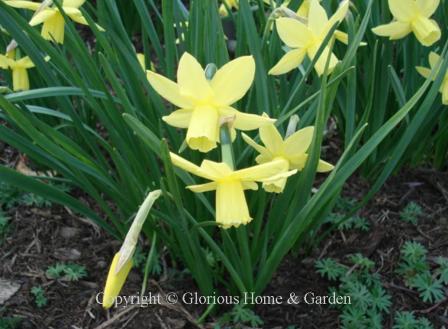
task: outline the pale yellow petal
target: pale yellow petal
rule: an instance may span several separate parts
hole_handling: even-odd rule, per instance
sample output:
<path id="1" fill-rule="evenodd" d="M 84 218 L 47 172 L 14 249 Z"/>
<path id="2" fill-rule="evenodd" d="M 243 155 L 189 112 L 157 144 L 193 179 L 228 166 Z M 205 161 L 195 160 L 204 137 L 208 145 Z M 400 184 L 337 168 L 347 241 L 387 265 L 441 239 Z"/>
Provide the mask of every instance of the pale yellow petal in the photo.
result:
<path id="1" fill-rule="evenodd" d="M 303 170 L 306 164 L 308 158 L 308 154 L 302 154 L 298 155 L 292 159 L 290 159 L 291 167 L 292 168 L 296 169 L 299 171 Z M 330 171 L 335 167 L 329 163 L 322 160 L 319 160 L 317 170 L 317 172 L 326 172 Z"/>
<path id="2" fill-rule="evenodd" d="M 7 69 L 9 66 L 9 62 L 7 57 L 3 55 L 0 55 L 0 68 L 5 69 Z"/>
<path id="3" fill-rule="evenodd" d="M 62 44 L 64 42 L 65 28 L 65 24 L 64 19 L 60 12 L 56 12 L 55 14 L 43 22 L 41 34 L 43 38 L 58 43 Z"/>
<path id="4" fill-rule="evenodd" d="M 212 94 L 212 90 L 210 85 L 205 76 L 205 73 L 203 69 L 196 59 L 191 55 L 189 53 L 185 52 L 180 59 L 177 74 L 177 79 L 180 91 L 182 95 L 188 96 L 195 99 L 200 100 L 209 98 Z"/>
<path id="5" fill-rule="evenodd" d="M 197 176 L 205 178 L 213 181 L 212 177 L 203 171 L 200 167 L 185 159 L 171 152 L 170 153 L 170 157 L 172 162 L 174 166 L 178 167 Z"/>
<path id="6" fill-rule="evenodd" d="M 249 181 L 247 182 L 242 182 L 243 189 L 246 190 L 258 190 L 258 184 L 254 182 Z"/>
<path id="7" fill-rule="evenodd" d="M 336 30 L 334 34 L 335 38 L 339 41 L 347 45 L 348 45 L 349 39 L 349 38 L 348 34 L 338 30 Z"/>
<path id="8" fill-rule="evenodd" d="M 402 21 L 409 21 L 414 17 L 416 12 L 417 12 L 417 6 L 415 1 L 413 0 L 388 0 L 389 6 L 389 8 L 392 14 L 397 20 Z"/>
<path id="9" fill-rule="evenodd" d="M 201 170 L 205 173 L 213 180 L 218 180 L 224 177 L 226 177 L 232 174 L 233 172 L 229 166 L 226 163 L 222 162 L 217 162 L 208 160 L 204 160 L 201 164 Z"/>
<path id="10" fill-rule="evenodd" d="M 235 171 L 232 175 L 233 178 L 238 179 L 242 181 L 262 181 L 284 172 L 288 169 L 288 161 L 285 159 L 276 159 L 276 160 L 266 163 L 254 166 L 248 168 Z"/>
<path id="11" fill-rule="evenodd" d="M 12 0 L 8 1 L 4 1 L 4 3 L 10 6 L 15 8 L 26 9 L 36 11 L 41 5 L 42 4 L 38 2 L 26 1 L 15 0 Z"/>
<path id="12" fill-rule="evenodd" d="M 114 303 L 116 298 L 120 292 L 132 267 L 132 257 L 126 262 L 117 274 L 115 270 L 117 264 L 120 257 L 120 253 L 118 251 L 115 255 L 112 261 L 109 271 L 104 290 L 103 300 L 102 304 L 103 308 L 107 309 L 111 307 Z"/>
<path id="13" fill-rule="evenodd" d="M 425 78 L 428 78 L 429 77 L 431 73 L 431 69 L 423 67 L 416 67 L 416 69 L 420 75 L 421 75 Z"/>
<path id="14" fill-rule="evenodd" d="M 297 11 L 297 15 L 301 17 L 307 18 L 309 14 L 310 2 L 310 0 L 304 0 Z"/>
<path id="15" fill-rule="evenodd" d="M 177 110 L 171 113 L 170 115 L 162 117 L 163 120 L 168 124 L 174 127 L 181 128 L 188 128 L 193 112 L 193 109 L 180 109 L 182 110 Z"/>
<path id="16" fill-rule="evenodd" d="M 270 160 L 272 160 L 272 154 L 264 147 L 258 144 L 252 139 L 244 133 L 242 133 L 242 137 L 244 141 L 262 155 L 264 155 L 264 159 L 266 159 L 270 157 Z"/>
<path id="17" fill-rule="evenodd" d="M 253 81 L 255 74 L 255 62 L 252 56 L 242 56 L 226 64 L 216 72 L 211 82 L 211 85 L 214 92 L 214 101 L 218 104 L 222 106 L 230 105 L 241 99 L 249 89 Z"/>
<path id="18" fill-rule="evenodd" d="M 308 149 L 312 142 L 314 130 L 314 127 L 310 126 L 299 130 L 287 138 L 284 143 L 284 152 L 286 156 L 293 154 L 298 154 L 305 153 Z"/>
<path id="19" fill-rule="evenodd" d="M 33 16 L 29 23 L 31 26 L 35 26 L 40 24 L 49 19 L 58 13 L 58 11 L 54 9 L 50 8 L 48 8 L 41 11 Z"/>
<path id="20" fill-rule="evenodd" d="M 446 80 L 443 86 L 441 87 L 443 87 L 442 92 L 442 102 L 444 105 L 448 105 L 448 80 Z"/>
<path id="21" fill-rule="evenodd" d="M 302 23 L 296 19 L 290 18 L 278 18 L 276 22 L 277 31 L 281 39 L 288 47 L 293 48 L 302 48 L 307 46 L 312 40 L 312 35 L 309 29 Z"/>
<path id="22" fill-rule="evenodd" d="M 139 63 L 143 70 L 146 70 L 146 62 L 145 55 L 141 53 L 138 53 L 137 55 L 137 59 Z"/>
<path id="23" fill-rule="evenodd" d="M 218 183 L 216 193 L 216 221 L 222 228 L 226 229 L 232 227 L 237 227 L 249 223 L 252 219 L 250 216 L 243 188 L 242 183 L 238 181 L 227 181 L 220 183 Z"/>
<path id="24" fill-rule="evenodd" d="M 436 68 L 437 64 L 438 64 L 441 56 L 434 52 L 430 52 L 429 56 L 429 60 L 430 66 L 432 69 Z"/>
<path id="25" fill-rule="evenodd" d="M 187 186 L 187 190 L 188 189 L 195 193 L 201 193 L 216 190 L 217 186 L 217 183 L 215 182 L 209 182 L 211 183 L 207 183 L 198 185 L 193 185 Z"/>
<path id="26" fill-rule="evenodd" d="M 282 152 L 283 148 L 283 139 L 274 124 L 270 124 L 264 126 L 260 128 L 260 138 L 263 143 L 268 150 L 274 155 L 279 154 Z"/>
<path id="27" fill-rule="evenodd" d="M 418 7 L 421 14 L 429 18 L 429 17 L 433 15 L 437 9 L 440 3 L 440 0 L 416 0 L 417 6 Z"/>
<path id="28" fill-rule="evenodd" d="M 27 69 L 35 67 L 35 66 L 31 59 L 27 56 L 22 58 L 16 62 L 18 66 L 20 66 Z"/>
<path id="29" fill-rule="evenodd" d="M 165 99 L 178 107 L 183 108 L 192 108 L 192 103 L 185 97 L 180 94 L 179 88 L 177 84 L 161 75 L 151 71 L 147 71 L 147 78 L 149 82 L 156 92 L 160 95 Z"/>
<path id="30" fill-rule="evenodd" d="M 330 18 L 328 21 L 326 28 L 324 31 L 325 35 L 322 35 L 322 37 L 325 37 L 326 35 L 331 29 L 335 24 L 338 24 L 344 20 L 348 12 L 349 8 L 349 3 L 351 3 L 347 0 L 344 0 L 340 5 L 336 12 Z"/>
<path id="31" fill-rule="evenodd" d="M 288 178 L 281 178 L 274 181 L 268 182 L 264 182 L 262 185 L 264 190 L 269 193 L 282 193 L 286 185 L 287 179 Z"/>
<path id="32" fill-rule="evenodd" d="M 334 169 L 334 166 L 331 164 L 323 160 L 319 160 L 317 170 L 317 172 L 323 173 L 328 172 Z"/>
<path id="33" fill-rule="evenodd" d="M 320 4 L 318 0 L 311 0 L 308 18 L 308 27 L 315 35 L 319 36 L 324 30 L 327 26 L 328 21 L 328 17 L 326 12 L 325 10 Z"/>
<path id="34" fill-rule="evenodd" d="M 87 0 L 65 0 L 63 1 L 63 5 L 64 9 L 65 7 L 78 8 L 82 6 L 86 1 Z"/>
<path id="35" fill-rule="evenodd" d="M 190 148 L 194 150 L 198 150 L 201 152 L 208 152 L 216 147 L 219 139 L 219 113 L 215 108 L 207 107 L 199 107 L 193 111 L 187 133 L 186 141 Z"/>
<path id="36" fill-rule="evenodd" d="M 416 19 L 412 21 L 412 29 L 415 35 L 418 40 L 422 45 L 427 47 L 432 45 L 439 40 L 441 36 L 441 32 L 440 28 L 436 22 L 427 18 L 421 16 Z"/>
<path id="37" fill-rule="evenodd" d="M 400 22 L 396 21 L 391 23 L 378 26 L 372 29 L 372 32 L 380 36 L 387 37 L 391 40 L 395 40 L 403 38 L 412 32 L 411 24 L 406 22 Z"/>
<path id="38" fill-rule="evenodd" d="M 64 8 L 64 10 L 67 16 L 71 18 L 74 22 L 85 25 L 88 25 L 88 23 L 86 19 L 80 10 L 76 8 Z"/>
<path id="39" fill-rule="evenodd" d="M 297 68 L 302 62 L 306 54 L 306 49 L 294 49 L 287 52 L 274 67 L 271 68 L 268 74 L 273 75 L 279 75 L 284 74 L 292 70 Z"/>
<path id="40" fill-rule="evenodd" d="M 328 66 L 328 74 L 330 74 L 334 69 L 338 63 L 339 61 L 337 57 L 335 56 L 333 52 L 330 52 L 330 48 L 329 47 L 325 47 L 316 63 L 315 64 L 315 69 L 319 76 L 320 76 L 324 73 L 327 61 L 329 56 L 330 56 L 330 60 Z M 316 47 L 317 48 L 310 49 L 308 53 L 310 58 L 312 60 L 317 52 L 318 48 Z"/>

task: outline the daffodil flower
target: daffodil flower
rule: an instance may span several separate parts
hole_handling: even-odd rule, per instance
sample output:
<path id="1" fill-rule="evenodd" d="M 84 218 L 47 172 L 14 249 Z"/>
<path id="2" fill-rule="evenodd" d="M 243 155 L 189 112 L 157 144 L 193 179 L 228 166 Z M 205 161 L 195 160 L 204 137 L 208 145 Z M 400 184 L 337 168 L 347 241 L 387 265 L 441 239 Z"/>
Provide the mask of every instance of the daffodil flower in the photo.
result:
<path id="1" fill-rule="evenodd" d="M 140 207 L 132 224 L 127 234 L 120 251 L 115 254 L 110 267 L 104 290 L 102 306 L 106 309 L 110 308 L 113 304 L 124 284 L 133 264 L 132 257 L 135 251 L 141 229 L 154 203 L 161 196 L 161 190 L 156 190 L 149 193 Z"/>
<path id="2" fill-rule="evenodd" d="M 417 70 L 423 77 L 428 78 L 430 75 L 432 70 L 436 69 L 437 64 L 440 60 L 440 56 L 434 52 L 431 52 L 429 55 L 430 70 L 429 68 L 421 67 L 416 67 Z M 440 88 L 440 92 L 442 93 L 442 102 L 444 105 L 448 105 L 448 71 L 447 71 L 444 77 L 444 79 Z"/>
<path id="3" fill-rule="evenodd" d="M 274 161 L 244 169 L 234 171 L 225 163 L 219 163 L 207 160 L 203 161 L 200 167 L 186 160 L 175 154 L 171 153 L 171 159 L 173 164 L 178 167 L 195 175 L 212 181 L 208 183 L 197 185 L 187 186 L 187 188 L 196 193 L 201 193 L 216 190 L 216 223 L 225 229 L 249 223 L 252 219 L 250 215 L 245 197 L 244 190 L 250 189 L 257 190 L 258 186 L 256 182 L 269 182 L 292 175 L 296 171 L 284 171 L 284 165 L 282 161 Z"/>
<path id="4" fill-rule="evenodd" d="M 35 67 L 34 63 L 31 60 L 28 56 L 17 59 L 15 57 L 15 51 L 11 51 L 4 55 L 0 55 L 0 68 L 5 69 L 9 69 L 12 71 L 13 87 L 13 91 L 20 91 L 29 90 L 30 86 L 28 73 L 28 69 Z"/>
<path id="5" fill-rule="evenodd" d="M 65 26 L 64 18 L 58 7 L 52 6 L 46 6 L 41 9 L 42 3 L 29 1 L 11 0 L 6 0 L 5 3 L 12 7 L 36 11 L 36 14 L 32 18 L 30 22 L 30 26 L 36 26 L 43 23 L 43 25 L 41 33 L 43 38 L 49 40 L 53 40 L 58 43 L 62 44 L 64 42 Z M 88 23 L 79 8 L 83 5 L 86 0 L 62 0 L 62 6 L 63 10 L 68 17 L 79 24 L 88 25 Z M 100 27 L 101 30 L 104 30 Z"/>
<path id="6" fill-rule="evenodd" d="M 314 130 L 312 126 L 301 129 L 284 139 L 282 137 L 275 126 L 272 124 L 260 128 L 260 137 L 265 147 L 258 144 L 248 136 L 243 133 L 242 136 L 246 143 L 255 149 L 259 154 L 256 158 L 256 162 L 260 164 L 265 164 L 274 161 L 283 163 L 283 172 L 287 172 L 291 170 L 301 171 L 304 167 L 308 158 L 308 150 L 312 141 Z M 273 181 L 263 183 L 263 188 L 268 192 L 281 193 L 284 189 L 287 180 L 285 176 Z M 319 160 L 317 172 L 327 172 L 333 169 L 332 165 L 322 160 Z"/>
<path id="7" fill-rule="evenodd" d="M 283 17 L 276 20 L 276 24 L 277 30 L 281 39 L 290 49 L 268 73 L 272 75 L 279 75 L 284 74 L 298 67 L 302 62 L 307 54 L 312 61 L 330 30 L 336 24 L 341 22 L 345 17 L 349 8 L 349 1 L 345 0 L 340 6 L 334 15 L 329 19 L 325 10 L 320 4 L 318 0 L 311 0 L 306 24 L 296 19 Z M 315 68 L 319 76 L 323 74 L 328 57 L 330 56 L 329 68 L 328 69 L 330 74 L 333 70 L 340 60 L 330 51 L 328 44 L 315 64 Z M 348 43 L 348 34 L 336 30 L 331 42 L 335 39 L 345 43 Z"/>
<path id="8" fill-rule="evenodd" d="M 242 130 L 253 130 L 276 120 L 252 114 L 242 113 L 230 106 L 243 97 L 252 84 L 255 72 L 255 63 L 252 56 L 240 57 L 228 63 L 216 72 L 211 80 L 207 80 L 203 69 L 196 59 L 188 53 L 184 53 L 180 60 L 177 75 L 177 83 L 151 71 L 146 72 L 148 79 L 153 88 L 164 98 L 175 105 L 180 109 L 162 119 L 170 125 L 179 128 L 187 128 L 186 142 L 191 149 L 207 152 L 216 147 L 219 140 L 219 129 L 220 123 L 223 118 L 233 117 L 232 135 L 235 136 L 235 129 Z"/>
<path id="9" fill-rule="evenodd" d="M 440 0 L 388 0 L 389 8 L 394 18 L 391 23 L 379 26 L 372 29 L 374 33 L 380 36 L 389 37 L 390 40 L 395 40 L 403 38 L 412 32 L 413 32 L 420 43 L 425 46 L 431 46 L 441 38 L 441 31 L 439 26 L 436 21 L 431 18 L 439 6 Z"/>

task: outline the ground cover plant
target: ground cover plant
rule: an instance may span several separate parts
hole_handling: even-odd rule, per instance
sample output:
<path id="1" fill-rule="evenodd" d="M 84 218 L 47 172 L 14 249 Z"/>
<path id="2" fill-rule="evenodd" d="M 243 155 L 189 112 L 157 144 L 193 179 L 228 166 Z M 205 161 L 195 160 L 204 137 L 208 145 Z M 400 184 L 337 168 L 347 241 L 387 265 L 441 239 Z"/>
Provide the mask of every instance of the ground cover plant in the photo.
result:
<path id="1" fill-rule="evenodd" d="M 19 206 L 46 208 L 58 203 L 123 244 L 114 248 L 102 298 L 102 306 L 111 309 L 134 265 L 143 272 L 140 294 L 147 292 L 149 278 L 160 275 L 162 266 L 175 268 L 191 278 L 202 295 L 222 294 L 240 296 L 247 292 L 263 295 L 285 258 L 314 250 L 334 229 L 344 236 L 348 230 L 368 234 L 373 224 L 359 212 L 374 197 L 389 177 L 405 167 L 425 166 L 441 171 L 447 165 L 448 46 L 446 32 L 448 7 L 445 0 L 333 1 L 223 1 L 132 0 L 125 5 L 117 1 L 0 1 L 0 46 L 7 51 L 1 57 L 0 140 L 21 155 L 19 163 L 0 165 L 1 201 L 4 212 Z M 371 272 L 375 265 L 369 258 L 355 252 L 348 258 L 356 271 L 329 258 L 317 262 L 318 272 L 331 281 L 339 280 L 341 293 L 360 295 L 358 307 L 342 310 L 341 327 L 381 327 L 391 303 L 378 278 Z M 429 265 L 424 247 L 411 241 L 404 245 L 397 273 L 404 277 L 406 288 L 417 292 L 425 303 L 443 303 L 446 298 L 446 256 Z M 222 323 L 247 323 L 254 328 L 264 323 L 248 306 L 240 303 L 225 314 L 217 303 L 209 303 L 195 321 L 198 326 L 213 314 L 224 314 Z M 46 264 L 46 278 L 55 281 L 77 281 L 90 277 L 90 270 L 74 262 Z M 400 212 L 400 219 L 417 227 L 426 218 L 420 205 L 410 202 Z M 354 199 L 340 197 L 352 175 L 359 175 L 370 187 Z M 422 326 L 425 321 L 405 312 L 397 312 L 394 327 Z M 47 300 L 43 286 L 34 286 L 31 292 L 38 307 L 45 307 Z M 10 219 L 7 214 L 0 216 L 0 240 L 9 233 Z M 161 255 L 168 255 L 168 264 L 161 264 Z"/>

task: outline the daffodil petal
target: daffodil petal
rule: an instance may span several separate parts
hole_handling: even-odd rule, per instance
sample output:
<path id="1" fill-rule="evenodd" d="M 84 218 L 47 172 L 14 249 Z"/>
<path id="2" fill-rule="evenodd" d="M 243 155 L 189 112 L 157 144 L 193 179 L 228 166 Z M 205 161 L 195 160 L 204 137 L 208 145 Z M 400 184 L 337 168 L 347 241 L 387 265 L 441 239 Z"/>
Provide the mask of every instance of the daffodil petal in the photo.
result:
<path id="1" fill-rule="evenodd" d="M 259 153 L 267 157 L 270 155 L 270 152 L 264 147 L 258 144 L 252 139 L 247 135 L 244 133 L 242 133 L 242 137 L 245 142 L 253 148 Z"/>
<path id="2" fill-rule="evenodd" d="M 412 0 L 388 0 L 389 6 L 389 8 L 392 14 L 397 20 L 402 21 L 410 21 L 414 16 L 417 11 L 416 1 Z"/>
<path id="3" fill-rule="evenodd" d="M 391 23 L 378 26 L 372 29 L 372 32 L 380 36 L 387 37 L 391 40 L 395 40 L 403 38 L 412 32 L 411 26 L 410 23 L 396 21 Z"/>
<path id="4" fill-rule="evenodd" d="M 439 40 L 441 36 L 441 32 L 440 28 L 435 20 L 431 20 L 422 16 L 420 16 L 414 20 L 413 19 L 412 26 L 412 30 L 414 31 L 415 35 L 418 40 L 422 45 L 427 47 L 432 45 Z"/>
<path id="5" fill-rule="evenodd" d="M 288 167 L 288 161 L 285 159 L 279 159 L 270 162 L 235 171 L 232 175 L 232 178 L 238 179 L 242 181 L 262 181 L 267 179 L 278 174 L 286 171 Z"/>
<path id="6" fill-rule="evenodd" d="M 307 27 L 302 23 L 296 19 L 290 18 L 278 18 L 276 22 L 277 31 L 281 40 L 290 48 L 302 48 L 307 46 L 312 41 L 312 37 L 311 33 Z"/>
<path id="7" fill-rule="evenodd" d="M 195 99 L 201 99 L 208 98 L 211 94 L 212 90 L 205 76 L 205 73 L 202 67 L 198 62 L 193 56 L 186 52 L 185 52 L 180 59 L 177 74 L 177 79 L 180 91 L 182 95 L 188 96 Z"/>
<path id="8" fill-rule="evenodd" d="M 192 103 L 185 97 L 180 94 L 179 88 L 177 84 L 161 75 L 151 71 L 147 71 L 147 78 L 149 82 L 156 92 L 160 95 L 165 99 L 178 107 L 183 108 L 192 108 Z"/>
<path id="9" fill-rule="evenodd" d="M 57 10 L 50 8 L 46 8 L 33 16 L 29 23 L 31 26 L 35 26 L 40 24 L 49 19 L 53 16 L 58 13 Z"/>
<path id="10" fill-rule="evenodd" d="M 117 252 L 114 257 L 111 264 L 105 286 L 104 291 L 102 306 L 106 309 L 110 308 L 114 303 L 116 298 L 121 290 L 132 267 L 132 257 L 126 262 L 117 274 L 115 270 L 121 253 Z"/>
<path id="11" fill-rule="evenodd" d="M 242 56 L 226 64 L 216 72 L 211 82 L 211 86 L 214 92 L 214 101 L 219 104 L 225 106 L 230 105 L 241 99 L 246 93 L 250 87 L 253 81 L 255 73 L 255 62 L 252 56 Z"/>
<path id="12" fill-rule="evenodd" d="M 433 15 L 437 9 L 440 3 L 440 0 L 416 0 L 417 6 L 419 9 L 419 10 L 425 17 L 429 17 Z"/>
<path id="13" fill-rule="evenodd" d="M 340 5 L 336 12 L 329 19 L 325 30 L 325 34 L 327 34 L 335 24 L 338 24 L 344 20 L 348 12 L 349 8 L 350 1 L 346 0 L 344 0 Z"/>
<path id="14" fill-rule="evenodd" d="M 222 162 L 216 162 L 208 160 L 204 160 L 201 164 L 201 170 L 205 173 L 207 173 L 208 177 L 213 180 L 217 180 L 218 179 L 229 175 L 233 173 L 231 169 L 226 163 Z"/>
<path id="15" fill-rule="evenodd" d="M 208 152 L 216 147 L 219 139 L 219 113 L 215 108 L 207 107 L 201 107 L 194 109 L 192 114 L 187 133 L 186 139 L 187 143 L 191 149 L 200 151 L 201 152 Z"/>
<path id="16" fill-rule="evenodd" d="M 202 176 L 202 171 L 200 167 L 185 159 L 171 152 L 170 153 L 170 157 L 172 162 L 175 166 L 180 168 L 197 176 L 203 177 Z"/>
<path id="17" fill-rule="evenodd" d="M 283 192 L 286 185 L 287 179 L 288 178 L 281 178 L 274 181 L 266 182 L 265 181 L 262 185 L 264 190 L 269 193 L 281 193 Z"/>
<path id="18" fill-rule="evenodd" d="M 146 62 L 145 55 L 141 53 L 138 53 L 137 55 L 137 59 L 139 63 L 143 70 L 146 70 Z"/>
<path id="19" fill-rule="evenodd" d="M 325 10 L 321 5 L 318 0 L 311 0 L 310 3 L 310 7 L 308 17 L 308 28 L 316 35 L 321 35 L 321 34 L 327 26 L 328 21 L 328 17 L 326 12 Z"/>
<path id="20" fill-rule="evenodd" d="M 217 189 L 217 183 L 215 182 L 209 182 L 211 183 L 207 183 L 198 185 L 193 185 L 187 186 L 187 190 L 188 189 L 195 193 L 200 193 L 212 191 Z"/>
<path id="21" fill-rule="evenodd" d="M 330 55 L 330 59 L 328 67 L 328 73 L 330 74 L 334 69 L 338 63 L 339 61 L 337 57 L 335 56 L 333 52 L 330 52 L 330 48 L 329 47 L 325 47 L 316 63 L 315 62 L 315 67 L 316 71 L 320 77 L 323 73 L 324 73 L 328 57 Z M 310 49 L 308 53 L 312 60 L 317 52 L 318 48 L 313 48 L 315 49 Z"/>
<path id="22" fill-rule="evenodd" d="M 243 189 L 246 190 L 258 190 L 258 184 L 254 182 L 249 181 L 247 182 L 242 182 Z"/>
<path id="23" fill-rule="evenodd" d="M 292 70 L 297 68 L 302 62 L 306 54 L 306 50 L 301 48 L 299 49 L 294 49 L 287 52 L 274 67 L 271 68 L 269 72 L 270 75 L 279 75 L 284 74 Z"/>
<path id="24" fill-rule="evenodd" d="M 448 82 L 446 81 L 443 86 L 442 95 L 442 102 L 444 105 L 448 105 Z"/>
<path id="25" fill-rule="evenodd" d="M 433 52 L 430 52 L 429 56 L 429 60 L 430 66 L 432 69 L 436 68 L 437 64 L 439 63 L 440 57 L 437 53 Z"/>
<path id="26" fill-rule="evenodd" d="M 281 152 L 283 148 L 283 139 L 274 124 L 270 124 L 262 127 L 261 127 L 259 131 L 261 140 L 267 149 L 273 154 L 277 154 Z"/>
<path id="27" fill-rule="evenodd" d="M 9 67 L 8 58 L 6 56 L 2 55 L 0 55 L 0 68 L 5 69 L 7 69 Z"/>
<path id="28" fill-rule="evenodd" d="M 23 67 L 27 69 L 35 67 L 34 63 L 31 60 L 28 56 L 26 56 L 17 61 L 17 63 L 18 65 Z"/>
<path id="29" fill-rule="evenodd" d="M 428 78 L 429 77 L 431 73 L 431 69 L 423 67 L 416 67 L 417 72 L 425 78 Z"/>
<path id="30" fill-rule="evenodd" d="M 243 188 L 242 183 L 238 181 L 227 181 L 217 184 L 216 197 L 216 221 L 222 228 L 226 229 L 232 227 L 232 226 L 237 227 L 243 224 L 249 223 L 252 219 L 250 216 Z"/>
<path id="31" fill-rule="evenodd" d="M 301 17 L 307 18 L 309 14 L 310 2 L 310 0 L 304 0 L 297 11 L 297 15 Z"/>
<path id="32" fill-rule="evenodd" d="M 86 1 L 87 0 L 64 0 L 63 2 L 63 6 L 65 7 L 78 8 L 82 6 Z"/>
<path id="33" fill-rule="evenodd" d="M 192 116 L 193 110 L 191 109 L 180 109 L 182 110 L 177 110 L 171 113 L 170 115 L 162 117 L 163 120 L 168 124 L 174 127 L 181 128 L 188 128 Z"/>
<path id="34" fill-rule="evenodd" d="M 322 173 L 328 172 L 332 170 L 333 170 L 334 166 L 331 164 L 323 160 L 319 160 L 317 170 L 317 172 Z"/>
<path id="35" fill-rule="evenodd" d="M 26 9 L 36 11 L 41 5 L 42 4 L 38 2 L 26 1 L 15 0 L 12 0 L 8 1 L 4 1 L 4 3 L 12 7 L 22 9 Z"/>
<path id="36" fill-rule="evenodd" d="M 347 45 L 348 45 L 349 39 L 349 38 L 348 34 L 338 30 L 336 30 L 334 34 L 335 38 L 339 41 Z"/>
<path id="37" fill-rule="evenodd" d="M 312 142 L 314 130 L 314 127 L 310 126 L 299 130 L 287 138 L 284 143 L 284 151 L 286 155 L 291 154 L 298 154 L 305 153 L 308 149 Z"/>
<path id="38" fill-rule="evenodd" d="M 76 8 L 64 8 L 64 10 L 67 16 L 69 16 L 74 22 L 85 25 L 88 25 L 86 18 L 85 18 L 80 10 Z"/>

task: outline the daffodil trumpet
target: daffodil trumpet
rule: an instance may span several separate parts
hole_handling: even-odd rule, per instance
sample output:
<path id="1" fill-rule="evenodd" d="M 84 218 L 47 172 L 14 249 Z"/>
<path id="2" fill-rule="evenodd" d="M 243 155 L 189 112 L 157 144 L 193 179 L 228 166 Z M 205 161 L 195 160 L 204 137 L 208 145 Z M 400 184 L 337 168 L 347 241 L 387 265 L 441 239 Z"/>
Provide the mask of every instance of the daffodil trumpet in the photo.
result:
<path id="1" fill-rule="evenodd" d="M 115 254 L 110 267 L 104 290 L 103 300 L 102 304 L 103 308 L 107 309 L 111 307 L 122 288 L 132 267 L 132 257 L 134 253 L 142 227 L 154 203 L 161 196 L 161 190 L 156 190 L 151 192 L 150 192 L 139 209 L 131 226 L 119 251 Z"/>
<path id="2" fill-rule="evenodd" d="M 254 130 L 275 120 L 253 114 L 242 113 L 231 106 L 242 98 L 251 86 L 255 73 L 255 62 L 252 56 L 243 56 L 231 61 L 216 71 L 211 79 L 207 78 L 205 71 L 193 56 L 188 53 L 184 53 L 181 58 L 179 64 L 176 83 L 156 73 L 149 71 L 147 73 L 148 80 L 155 91 L 179 109 L 167 116 L 161 117 L 165 122 L 174 127 L 187 129 L 186 142 L 191 149 L 203 152 L 208 152 L 216 147 L 220 140 L 219 128 L 221 119 L 230 116 L 235 117 L 231 130 L 232 138 L 236 136 L 236 130 Z"/>

